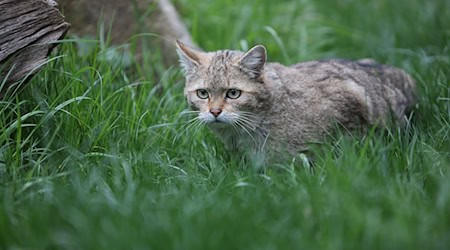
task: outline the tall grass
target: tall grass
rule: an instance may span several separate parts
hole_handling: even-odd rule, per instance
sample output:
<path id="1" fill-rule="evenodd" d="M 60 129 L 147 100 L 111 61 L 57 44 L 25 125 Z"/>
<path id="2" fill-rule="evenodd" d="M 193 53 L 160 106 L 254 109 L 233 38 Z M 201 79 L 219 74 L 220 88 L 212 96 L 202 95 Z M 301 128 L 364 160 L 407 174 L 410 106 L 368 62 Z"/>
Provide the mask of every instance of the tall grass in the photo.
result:
<path id="1" fill-rule="evenodd" d="M 368 57 L 403 68 L 417 79 L 420 97 L 410 125 L 404 130 L 392 128 L 384 133 L 373 132 L 363 137 L 353 137 L 343 134 L 314 150 L 315 162 L 312 168 L 302 154 L 281 165 L 269 166 L 262 172 L 253 171 L 245 158 L 226 151 L 221 143 L 206 129 L 196 132 L 185 128 L 186 117 L 179 114 L 187 108 L 183 95 L 183 78 L 177 65 L 166 69 L 159 52 L 147 47 L 142 61 L 135 61 L 132 53 L 136 40 L 131 40 L 129 45 L 111 46 L 103 32 L 97 40 L 65 40 L 42 71 L 19 94 L 0 101 L 0 248 L 10 249 L 37 248 L 99 249 L 103 248 L 218 249 L 447 249 L 450 245 L 450 108 L 449 1 L 311 1 L 229 0 L 219 1 L 181 0 L 175 1 L 198 44 L 207 50 L 227 48 L 245 49 L 259 42 L 267 46 L 270 60 L 287 64 L 306 60 L 333 57 L 361 58 Z"/>

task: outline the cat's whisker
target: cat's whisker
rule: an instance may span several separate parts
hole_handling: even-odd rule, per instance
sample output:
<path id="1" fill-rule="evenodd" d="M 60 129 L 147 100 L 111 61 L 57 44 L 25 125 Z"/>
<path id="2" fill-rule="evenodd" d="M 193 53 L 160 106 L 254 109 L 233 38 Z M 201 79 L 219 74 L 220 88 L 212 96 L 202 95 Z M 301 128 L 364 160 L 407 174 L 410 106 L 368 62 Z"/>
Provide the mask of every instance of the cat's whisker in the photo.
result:
<path id="1" fill-rule="evenodd" d="M 245 119 L 250 121 L 253 122 L 254 122 L 258 120 L 258 118 L 245 115 L 241 115 L 243 114 L 239 115 L 239 118 Z"/>
<path id="2" fill-rule="evenodd" d="M 265 147 L 270 134 L 270 132 L 264 133 L 265 132 L 261 132 L 261 136 L 262 135 L 264 139 L 262 144 L 260 148 L 260 152 L 264 152 L 264 149 Z"/>
<path id="3" fill-rule="evenodd" d="M 242 120 L 246 120 L 245 121 L 251 124 L 255 124 L 255 126 L 257 122 L 258 124 L 258 120 L 250 118 L 243 116 L 239 118 Z"/>
<path id="4" fill-rule="evenodd" d="M 183 132 L 182 134 L 186 133 L 188 130 L 193 128 L 197 126 L 197 124 L 201 123 L 201 120 L 200 119 L 196 119 L 187 126 L 186 127 Z"/>
<path id="5" fill-rule="evenodd" d="M 187 115 L 193 114 L 197 114 L 201 111 L 184 110 L 180 112 L 169 116 L 170 118 L 175 117 L 181 117 Z"/>
<path id="6" fill-rule="evenodd" d="M 247 128 L 248 128 L 252 130 L 253 131 L 257 130 L 256 129 L 255 123 L 253 121 L 246 118 L 242 118 L 244 117 L 241 118 L 238 120 L 247 126 Z"/>
<path id="7" fill-rule="evenodd" d="M 203 127 L 206 123 L 204 121 L 200 120 L 199 121 L 195 127 L 193 129 L 193 134 L 197 134 Z"/>
<path id="8" fill-rule="evenodd" d="M 249 118 L 242 116 L 237 119 L 248 127 L 247 128 L 253 131 L 255 131 L 257 127 L 255 121 Z"/>
<path id="9" fill-rule="evenodd" d="M 172 143 L 173 144 L 175 144 L 176 141 L 190 129 L 197 126 L 198 123 L 202 123 L 202 122 L 198 116 L 189 120 L 185 123 L 183 125 L 179 130 L 183 130 L 181 132 L 176 135 Z"/>
<path id="10" fill-rule="evenodd" d="M 257 119 L 258 117 L 259 116 L 251 112 L 245 111 L 239 111 L 238 113 L 243 116 L 245 116 L 251 118 Z"/>
<path id="11" fill-rule="evenodd" d="M 252 139 L 255 143 L 257 143 L 256 139 L 253 136 L 248 130 L 246 127 L 245 123 L 244 123 L 239 120 L 238 119 L 235 123 L 247 133 Z"/>
<path id="12" fill-rule="evenodd" d="M 238 121 L 242 124 L 248 129 L 254 132 L 255 132 L 257 127 L 254 120 L 251 119 L 244 116 L 240 116 L 238 119 Z"/>
<path id="13" fill-rule="evenodd" d="M 231 125 L 236 132 L 239 132 L 238 128 L 235 123 L 236 122 L 232 122 L 228 124 L 232 124 Z"/>
<path id="14" fill-rule="evenodd" d="M 181 130 L 182 129 L 184 129 L 194 122 L 199 119 L 199 117 L 195 117 L 189 120 L 184 123 L 183 122 L 183 126 L 179 129 Z"/>
<path id="15" fill-rule="evenodd" d="M 254 140 L 256 145 L 262 144 L 259 148 L 259 152 L 263 152 L 265 146 L 268 138 L 270 134 L 258 129 L 255 126 L 254 122 L 250 120 L 241 120 L 241 125 L 247 128 L 247 129 L 251 129 L 254 133 L 255 137 L 252 137 Z M 259 140 L 257 141 L 253 138 L 258 138 Z M 262 139 L 262 143 L 261 142 Z"/>
<path id="16" fill-rule="evenodd" d="M 196 114 L 200 113 L 200 111 L 190 110 L 183 110 L 183 111 L 178 114 L 178 115 L 183 116 L 181 115 Z"/>
<path id="17" fill-rule="evenodd" d="M 186 125 L 182 128 L 180 128 L 184 130 L 180 133 L 177 133 L 177 134 L 174 139 L 172 143 L 172 144 L 176 144 L 174 143 L 185 134 L 189 129 L 190 128 L 199 121 L 194 121 L 191 123 L 188 124 L 190 125 Z"/>
<path id="18" fill-rule="evenodd" d="M 201 112 L 197 111 L 183 111 L 179 113 L 178 112 L 177 117 L 181 118 L 182 117 L 193 115 L 199 116 L 197 115 Z"/>
<path id="19" fill-rule="evenodd" d="M 250 112 L 239 112 L 239 118 L 243 120 L 245 120 L 251 124 L 259 123 L 257 122 L 261 119 L 258 116 Z"/>

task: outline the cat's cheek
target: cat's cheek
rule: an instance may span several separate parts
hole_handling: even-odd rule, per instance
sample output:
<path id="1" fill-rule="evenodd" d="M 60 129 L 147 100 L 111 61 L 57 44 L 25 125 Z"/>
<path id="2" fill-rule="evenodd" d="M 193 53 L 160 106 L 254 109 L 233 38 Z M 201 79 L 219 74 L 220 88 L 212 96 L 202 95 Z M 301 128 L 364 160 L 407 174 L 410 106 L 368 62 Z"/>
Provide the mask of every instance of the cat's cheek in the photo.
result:
<path id="1" fill-rule="evenodd" d="M 194 101 L 189 98 L 187 98 L 187 101 L 190 108 L 195 111 L 199 111 L 201 106 L 199 103 Z"/>
<path id="2" fill-rule="evenodd" d="M 194 105 L 190 105 L 191 110 L 196 111 L 200 111 L 200 107 L 199 109 L 198 107 Z"/>
<path id="3" fill-rule="evenodd" d="M 254 98 L 249 98 L 244 102 L 243 102 L 239 105 L 239 109 L 243 111 L 256 112 L 256 113 L 260 111 L 260 103 Z"/>
<path id="4" fill-rule="evenodd" d="M 250 103 L 252 102 L 251 98 L 245 97 L 241 97 L 237 99 L 231 99 L 227 101 L 227 105 L 228 105 L 230 110 L 238 111 L 245 107 L 249 106 L 249 101 Z"/>

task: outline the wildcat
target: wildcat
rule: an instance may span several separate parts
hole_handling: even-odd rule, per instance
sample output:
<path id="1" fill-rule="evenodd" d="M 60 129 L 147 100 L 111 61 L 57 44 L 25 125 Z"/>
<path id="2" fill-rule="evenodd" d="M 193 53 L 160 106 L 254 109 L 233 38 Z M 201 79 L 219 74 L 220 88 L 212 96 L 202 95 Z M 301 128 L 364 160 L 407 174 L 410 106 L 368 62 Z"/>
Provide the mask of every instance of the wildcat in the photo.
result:
<path id="1" fill-rule="evenodd" d="M 230 50 L 222 50 L 214 52 L 201 52 L 177 41 L 177 49 L 186 79 L 184 94 L 190 107 L 199 115 L 194 120 L 206 125 L 231 149 L 247 152 L 254 156 L 263 157 L 269 153 L 276 155 L 283 150 L 293 154 L 307 150 L 310 143 L 320 143 L 324 138 L 337 124 L 350 131 L 363 129 L 375 124 L 385 125 L 392 119 L 402 124 L 415 102 L 415 82 L 405 71 L 389 66 L 381 65 L 370 59 L 351 61 L 337 59 L 299 63 L 291 66 L 284 66 L 278 63 L 266 63 L 267 54 L 264 46 L 258 45 L 245 52 Z"/>

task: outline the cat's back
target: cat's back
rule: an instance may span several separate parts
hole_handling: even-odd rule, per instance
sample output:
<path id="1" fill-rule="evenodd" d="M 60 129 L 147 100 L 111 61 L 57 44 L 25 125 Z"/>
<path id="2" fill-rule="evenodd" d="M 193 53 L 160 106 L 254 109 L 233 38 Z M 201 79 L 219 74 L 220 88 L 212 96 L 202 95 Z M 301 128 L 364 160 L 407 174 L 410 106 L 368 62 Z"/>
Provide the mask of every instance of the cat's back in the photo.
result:
<path id="1" fill-rule="evenodd" d="M 356 61 L 341 59 L 330 59 L 326 60 L 312 61 L 299 63 L 285 68 L 285 74 L 287 83 L 292 83 L 293 85 L 288 87 L 295 89 L 300 83 L 303 85 L 311 85 L 320 86 L 333 84 L 340 87 L 346 86 L 346 82 L 351 81 L 366 89 L 373 88 L 382 85 L 391 85 L 396 88 L 413 93 L 415 90 L 415 81 L 406 73 L 402 70 L 391 66 L 380 64 L 371 59 L 364 59 Z"/>
<path id="2" fill-rule="evenodd" d="M 369 58 L 357 61 L 353 61 L 338 59 L 314 61 L 300 63 L 287 67 L 277 64 L 268 65 L 268 74 L 269 82 L 272 82 L 274 87 L 279 88 L 284 93 L 284 97 L 278 101 L 283 102 L 288 97 L 290 106 L 296 109 L 308 109 L 311 114 L 328 112 L 345 117 L 345 111 L 357 109 L 368 123 L 373 123 L 377 120 L 385 118 L 392 110 L 397 119 L 401 119 L 415 103 L 415 82 L 407 73 L 397 68 L 377 63 Z"/>

